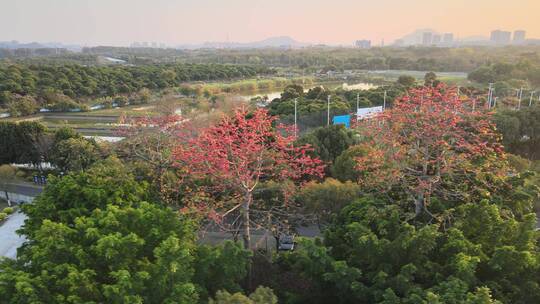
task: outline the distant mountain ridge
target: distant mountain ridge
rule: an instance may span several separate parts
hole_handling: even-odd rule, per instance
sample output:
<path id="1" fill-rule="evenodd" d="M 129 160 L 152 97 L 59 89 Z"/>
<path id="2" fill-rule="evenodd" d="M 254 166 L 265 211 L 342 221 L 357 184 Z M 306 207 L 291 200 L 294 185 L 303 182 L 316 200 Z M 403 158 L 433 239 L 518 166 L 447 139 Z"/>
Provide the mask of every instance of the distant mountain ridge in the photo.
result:
<path id="1" fill-rule="evenodd" d="M 423 29 L 418 29 L 413 32 L 402 37 L 401 40 L 403 41 L 404 45 L 417 45 L 422 43 L 422 38 L 424 33 L 429 32 L 435 34 L 439 34 L 438 32 L 430 28 L 427 28 Z"/>
<path id="2" fill-rule="evenodd" d="M 251 42 L 241 43 L 243 42 L 206 42 L 202 44 L 185 45 L 181 45 L 176 48 L 196 49 L 197 48 L 264 48 L 268 47 L 275 48 L 296 48 L 305 47 L 313 44 L 300 42 L 288 36 L 277 36 L 275 37 L 271 37 L 263 40 Z"/>
<path id="3" fill-rule="evenodd" d="M 53 48 L 62 48 L 70 50 L 77 51 L 81 50 L 81 46 L 77 45 L 68 45 L 61 43 L 54 42 L 42 43 L 35 42 L 25 43 L 20 43 L 14 40 L 12 41 L 0 41 L 0 48 L 9 49 L 30 49 Z"/>

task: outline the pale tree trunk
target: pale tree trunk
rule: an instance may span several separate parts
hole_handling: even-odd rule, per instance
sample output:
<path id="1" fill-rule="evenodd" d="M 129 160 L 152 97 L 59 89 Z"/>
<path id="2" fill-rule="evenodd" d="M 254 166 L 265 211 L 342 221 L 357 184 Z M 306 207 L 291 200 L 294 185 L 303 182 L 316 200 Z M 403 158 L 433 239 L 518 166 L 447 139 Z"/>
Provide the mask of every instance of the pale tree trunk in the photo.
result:
<path id="1" fill-rule="evenodd" d="M 247 251 L 251 249 L 251 245 L 250 220 L 250 207 L 253 199 L 252 192 L 248 190 L 246 190 L 244 202 L 242 206 L 242 221 L 243 239 L 244 247 Z M 252 288 L 252 264 L 249 260 L 247 267 L 247 284 L 248 288 Z"/>
<path id="2" fill-rule="evenodd" d="M 250 225 L 249 220 L 250 222 L 250 206 L 252 202 L 253 197 L 251 191 L 246 191 L 245 195 L 245 199 L 242 208 L 242 222 L 243 228 L 242 226 L 243 234 L 243 240 L 245 249 L 251 249 L 251 242 Z"/>
<path id="3" fill-rule="evenodd" d="M 425 206 L 425 193 L 423 189 L 420 193 L 418 193 L 416 198 L 415 205 L 415 216 L 417 217 L 421 215 L 424 210 Z M 428 175 L 429 150 L 428 152 L 428 146 L 425 146 L 423 150 L 424 157 L 424 161 L 422 165 L 422 174 L 421 179 L 423 182 Z"/>
<path id="4" fill-rule="evenodd" d="M 417 217 L 422 214 L 422 213 L 424 209 L 424 194 L 422 191 L 417 197 L 415 203 L 415 216 Z"/>

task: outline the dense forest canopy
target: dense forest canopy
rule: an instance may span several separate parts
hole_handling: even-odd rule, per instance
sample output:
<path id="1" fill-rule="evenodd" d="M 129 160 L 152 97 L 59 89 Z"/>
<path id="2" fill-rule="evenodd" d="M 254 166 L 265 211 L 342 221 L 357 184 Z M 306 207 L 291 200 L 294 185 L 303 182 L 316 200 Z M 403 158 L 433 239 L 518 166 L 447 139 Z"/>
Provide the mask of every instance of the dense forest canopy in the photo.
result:
<path id="1" fill-rule="evenodd" d="M 60 65 L 38 64 L 0 64 L 0 92 L 6 92 L 14 94 L 41 96 L 46 92 L 53 90 L 74 98 L 78 97 L 111 96 L 121 93 L 133 93 L 143 88 L 154 89 L 160 89 L 176 85 L 181 82 L 196 81 L 227 80 L 237 78 L 252 77 L 262 74 L 269 74 L 273 71 L 265 67 L 240 65 L 202 64 L 162 64 L 138 66 L 87 66 L 74 64 Z"/>
<path id="2" fill-rule="evenodd" d="M 468 72 L 484 64 L 501 61 L 513 63 L 526 59 L 536 62 L 540 61 L 538 54 L 539 46 L 515 47 L 509 46 L 500 48 L 482 47 L 440 48 L 433 47 L 379 48 L 364 49 L 325 47 L 310 47 L 298 49 L 280 49 L 276 48 L 254 49 L 205 49 L 189 50 L 100 47 L 84 49 L 83 53 L 89 55 L 114 56 L 135 64 L 153 62 L 183 62 L 194 63 L 203 62 L 241 64 L 262 64 L 268 66 L 295 67 L 310 68 L 333 67 L 340 69 L 374 69 L 454 71 Z"/>
<path id="3" fill-rule="evenodd" d="M 522 60 L 516 63 L 497 62 L 492 64 L 487 64 L 483 65 L 468 74 L 468 79 L 483 84 L 492 83 L 496 83 L 496 86 L 504 90 L 506 87 L 517 86 L 526 86 L 529 84 L 533 86 L 540 86 L 540 64 L 538 61 Z"/>
<path id="4" fill-rule="evenodd" d="M 94 64 L 99 64 L 99 57 L 114 57 L 135 65 L 158 63 L 206 63 L 229 64 L 258 64 L 275 67 L 326 68 L 346 69 L 413 70 L 456 71 L 469 72 L 483 65 L 498 62 L 516 63 L 523 60 L 528 60 L 537 64 L 540 60 L 538 53 L 540 46 L 510 46 L 494 48 L 477 46 L 454 48 L 422 47 L 395 48 L 389 47 L 382 48 L 376 47 L 369 49 L 343 48 L 316 46 L 297 49 L 268 48 L 258 49 L 171 49 L 113 47 L 101 46 L 82 49 L 82 53 L 73 53 L 51 54 L 44 52 L 37 53 L 24 50 L 18 51 L 8 50 L 0 51 L 0 59 L 36 62 L 44 62 Z"/>

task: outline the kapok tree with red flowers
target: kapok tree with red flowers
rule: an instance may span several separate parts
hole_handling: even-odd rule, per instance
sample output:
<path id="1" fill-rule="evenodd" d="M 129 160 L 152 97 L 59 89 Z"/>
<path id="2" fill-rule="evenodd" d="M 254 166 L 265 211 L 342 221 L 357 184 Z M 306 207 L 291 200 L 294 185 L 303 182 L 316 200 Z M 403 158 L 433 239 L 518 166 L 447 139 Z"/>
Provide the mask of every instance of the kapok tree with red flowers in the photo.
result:
<path id="1" fill-rule="evenodd" d="M 503 162 L 504 154 L 494 127 L 489 120 L 489 114 L 483 109 L 472 110 L 475 101 L 456 94 L 456 90 L 442 84 L 436 87 L 424 87 L 410 90 L 408 94 L 396 100 L 392 108 L 373 118 L 359 122 L 357 130 L 364 137 L 366 149 L 370 151 L 365 156 L 357 158 L 357 168 L 361 173 L 360 183 L 380 193 L 389 192 L 397 188 L 405 190 L 406 197 L 414 202 L 416 216 L 426 213 L 432 216 L 428 209 L 433 193 L 439 197 L 463 200 L 479 187 L 473 184 L 483 179 L 477 177 L 483 172 L 504 174 Z M 487 189 L 490 185 L 483 185 L 479 188 Z"/>
<path id="2" fill-rule="evenodd" d="M 295 147 L 293 143 L 295 139 L 293 133 L 282 125 L 274 126 L 276 118 L 269 115 L 263 108 L 250 113 L 244 109 L 239 109 L 234 112 L 232 116 L 226 116 L 217 124 L 201 131 L 191 139 L 182 139 L 174 151 L 174 159 L 183 166 L 191 178 L 209 179 L 214 188 L 238 194 L 240 202 L 226 208 L 208 208 L 217 217 L 224 216 L 238 209 L 241 216 L 241 228 L 245 248 L 251 248 L 250 221 L 251 206 L 254 202 L 253 197 L 253 192 L 262 180 L 274 180 L 278 181 L 293 180 L 299 180 L 308 176 L 322 177 L 324 166 L 320 160 L 310 157 L 307 153 L 309 146 Z"/>

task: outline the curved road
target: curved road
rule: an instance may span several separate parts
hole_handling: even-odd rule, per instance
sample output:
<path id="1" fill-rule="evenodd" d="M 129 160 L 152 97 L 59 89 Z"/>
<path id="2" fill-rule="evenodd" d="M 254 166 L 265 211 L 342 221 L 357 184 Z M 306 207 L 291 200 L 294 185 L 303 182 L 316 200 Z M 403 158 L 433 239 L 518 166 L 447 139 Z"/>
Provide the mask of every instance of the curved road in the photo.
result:
<path id="1" fill-rule="evenodd" d="M 17 248 L 21 246 L 25 240 L 25 238 L 18 235 L 16 232 L 23 224 L 27 216 L 20 212 L 17 212 L 9 217 L 7 221 L 0 225 L 0 257 L 16 258 Z M 9 184 L 10 192 L 29 197 L 35 197 L 41 193 L 44 187 L 30 183 L 22 182 L 15 183 Z"/>
<path id="2" fill-rule="evenodd" d="M 13 259 L 16 258 L 17 252 L 17 248 L 21 246 L 24 242 L 25 238 L 16 234 L 16 231 L 21 228 L 24 223 L 26 216 L 19 212 L 17 212 L 12 215 L 9 218 L 4 224 L 0 226 L 0 256 L 8 257 Z"/>

